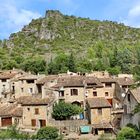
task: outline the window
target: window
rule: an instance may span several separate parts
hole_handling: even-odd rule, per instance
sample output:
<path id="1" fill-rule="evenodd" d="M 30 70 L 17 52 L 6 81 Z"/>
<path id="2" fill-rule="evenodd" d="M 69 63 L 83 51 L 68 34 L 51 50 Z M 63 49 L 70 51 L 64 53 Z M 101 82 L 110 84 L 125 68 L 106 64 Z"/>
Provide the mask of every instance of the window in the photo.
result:
<path id="1" fill-rule="evenodd" d="M 39 108 L 35 108 L 35 113 L 36 115 L 39 114 Z"/>
<path id="2" fill-rule="evenodd" d="M 98 108 L 98 115 L 102 115 L 102 108 Z"/>
<path id="3" fill-rule="evenodd" d="M 78 95 L 78 89 L 71 89 L 71 96 L 75 96 Z"/>
<path id="4" fill-rule="evenodd" d="M 59 93 L 59 97 L 63 97 L 64 95 L 64 91 L 60 91 Z"/>
<path id="5" fill-rule="evenodd" d="M 97 92 L 95 90 L 93 93 L 93 96 L 97 96 Z"/>
<path id="6" fill-rule="evenodd" d="M 34 83 L 34 80 L 28 80 L 25 82 L 30 83 Z"/>
<path id="7" fill-rule="evenodd" d="M 33 93 L 33 89 L 31 88 L 29 88 L 29 93 Z"/>
<path id="8" fill-rule="evenodd" d="M 2 90 L 4 93 L 5 89 L 5 85 L 3 85 L 3 88 Z"/>
<path id="9" fill-rule="evenodd" d="M 0 80 L 3 82 L 4 82 L 8 81 L 5 79 Z"/>
<path id="10" fill-rule="evenodd" d="M 112 83 L 105 83 L 105 87 L 112 87 Z"/>
<path id="11" fill-rule="evenodd" d="M 105 96 L 109 96 L 109 93 L 107 92 L 105 92 Z"/>
<path id="12" fill-rule="evenodd" d="M 31 124 L 34 128 L 36 125 L 36 120 L 34 119 L 31 120 Z"/>
<path id="13" fill-rule="evenodd" d="M 24 88 L 21 88 L 21 92 L 23 93 L 24 92 Z"/>
<path id="14" fill-rule="evenodd" d="M 27 108 L 28 111 L 30 111 L 30 108 Z"/>
<path id="15" fill-rule="evenodd" d="M 127 96 L 129 103 L 130 101 L 130 94 L 128 94 Z"/>

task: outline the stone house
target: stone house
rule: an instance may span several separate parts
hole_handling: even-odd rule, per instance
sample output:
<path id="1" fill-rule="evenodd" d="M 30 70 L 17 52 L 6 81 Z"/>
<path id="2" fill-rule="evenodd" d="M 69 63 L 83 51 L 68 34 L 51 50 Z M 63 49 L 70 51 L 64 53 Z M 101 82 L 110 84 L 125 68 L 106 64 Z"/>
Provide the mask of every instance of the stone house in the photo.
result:
<path id="1" fill-rule="evenodd" d="M 39 76 L 38 75 L 26 74 L 24 75 L 14 79 L 12 84 L 13 84 L 15 88 L 14 92 L 15 98 L 18 98 L 22 96 L 31 96 L 37 94 L 37 88 L 36 83 L 38 78 L 39 80 Z"/>
<path id="2" fill-rule="evenodd" d="M 97 134 L 101 134 L 102 133 L 111 131 L 112 128 L 111 123 L 111 105 L 108 101 L 108 100 L 103 97 L 97 97 L 95 98 L 91 98 L 87 99 L 86 109 L 87 111 L 87 117 L 89 121 L 89 125 L 90 123 L 93 128 L 94 133 L 93 131 L 93 133 Z"/>
<path id="3" fill-rule="evenodd" d="M 42 98 L 44 98 L 48 96 L 48 92 L 49 94 L 51 90 L 52 92 L 51 87 L 57 84 L 58 75 L 49 75 L 47 76 L 46 76 L 37 80 L 36 84 L 37 86 L 37 93 L 41 94 L 42 96 Z"/>
<path id="4" fill-rule="evenodd" d="M 71 104 L 76 104 L 83 107 L 84 106 L 85 96 L 85 89 L 84 80 L 83 76 L 67 76 L 65 77 L 63 76 L 58 78 L 57 83 L 56 85 L 51 87 L 52 88 L 54 89 L 56 96 L 56 97 L 58 101 L 62 101 L 62 100 L 66 102 L 73 103 Z"/>
<path id="5" fill-rule="evenodd" d="M 10 99 L 10 97 L 14 94 L 15 90 L 15 87 L 12 83 L 13 79 L 18 77 L 24 74 L 24 73 L 26 73 L 21 70 L 7 70 L 9 71 L 4 71 L 0 73 L 0 88 L 1 86 L 0 91 L 0 96 L 3 100 L 4 102 L 4 99 Z"/>
<path id="6" fill-rule="evenodd" d="M 137 89 L 131 89 L 131 90 L 129 89 L 127 93 L 126 94 L 126 95 L 124 99 L 123 105 L 124 107 L 124 111 L 121 122 L 121 126 L 124 126 L 128 124 L 129 123 L 136 124 L 138 127 L 138 125 L 140 122 L 140 113 L 134 114 L 134 112 L 133 112 L 135 108 L 135 106 L 139 104 L 140 102 L 140 88 L 135 88 Z"/>
<path id="7" fill-rule="evenodd" d="M 18 128 L 23 129 L 31 129 L 35 130 L 45 126 L 48 125 L 49 125 L 49 120 L 51 119 L 51 115 L 53 102 L 51 99 L 47 98 L 45 98 L 43 99 L 38 96 L 37 97 L 27 96 L 22 96 L 15 100 L 15 102 L 11 104 L 6 104 L 0 107 L 0 127 L 7 127 L 16 124 Z"/>
<path id="8" fill-rule="evenodd" d="M 86 91 L 88 95 L 87 94 L 87 98 L 92 98 L 103 97 L 107 99 L 110 103 L 112 106 L 113 104 L 113 98 L 115 93 L 116 83 L 115 79 L 111 78 L 98 78 L 91 76 L 93 77 L 86 77 L 86 80 L 85 81 L 87 85 L 86 86 Z"/>
<path id="9" fill-rule="evenodd" d="M 6 104 L 1 106 L 0 109 L 0 127 L 7 127 L 13 125 L 17 125 L 19 127 L 23 126 L 22 125 L 22 119 L 23 111 L 22 107 L 18 106 L 19 105 L 15 103 L 13 104 Z"/>

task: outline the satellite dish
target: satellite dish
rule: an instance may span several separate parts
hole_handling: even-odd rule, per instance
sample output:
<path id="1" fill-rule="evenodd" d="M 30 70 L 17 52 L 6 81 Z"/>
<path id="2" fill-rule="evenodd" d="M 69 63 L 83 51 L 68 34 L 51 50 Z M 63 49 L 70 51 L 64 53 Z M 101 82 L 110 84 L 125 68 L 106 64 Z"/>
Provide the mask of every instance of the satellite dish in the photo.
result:
<path id="1" fill-rule="evenodd" d="M 121 95 L 122 97 L 126 97 L 124 96 L 127 94 L 123 93 Z"/>

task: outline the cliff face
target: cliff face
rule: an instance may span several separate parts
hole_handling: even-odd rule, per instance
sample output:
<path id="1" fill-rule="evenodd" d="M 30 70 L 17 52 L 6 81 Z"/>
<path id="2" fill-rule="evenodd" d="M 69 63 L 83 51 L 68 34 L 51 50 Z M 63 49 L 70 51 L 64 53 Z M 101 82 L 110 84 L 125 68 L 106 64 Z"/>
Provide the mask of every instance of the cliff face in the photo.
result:
<path id="1" fill-rule="evenodd" d="M 80 49 L 84 49 L 99 41 L 103 42 L 106 45 L 112 44 L 115 45 L 120 43 L 125 42 L 132 45 L 137 43 L 140 39 L 140 29 L 137 29 L 125 26 L 122 24 L 118 24 L 114 22 L 108 21 L 101 21 L 93 20 L 82 18 L 77 18 L 73 16 L 69 16 L 61 14 L 59 11 L 55 11 L 49 10 L 51 11 L 47 11 L 45 17 L 34 20 L 28 25 L 23 28 L 20 32 L 12 34 L 6 44 L 9 47 L 19 46 L 32 47 L 46 47 L 46 45 L 48 49 L 55 50 L 61 49 L 65 51 L 73 49 L 75 50 Z"/>

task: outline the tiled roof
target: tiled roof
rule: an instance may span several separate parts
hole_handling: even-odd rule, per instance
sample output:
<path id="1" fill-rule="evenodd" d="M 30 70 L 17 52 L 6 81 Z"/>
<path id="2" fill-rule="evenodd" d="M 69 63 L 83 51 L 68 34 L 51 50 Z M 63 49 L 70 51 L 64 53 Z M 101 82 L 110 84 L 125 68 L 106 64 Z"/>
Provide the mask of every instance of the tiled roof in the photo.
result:
<path id="1" fill-rule="evenodd" d="M 115 83 L 117 81 L 113 78 L 109 77 L 110 78 L 99 78 L 100 82 L 105 83 L 112 82 L 110 83 Z"/>
<path id="2" fill-rule="evenodd" d="M 22 80 L 35 80 L 39 78 L 39 76 L 30 74 L 26 74 L 26 75 L 21 76 L 17 79 Z"/>
<path id="3" fill-rule="evenodd" d="M 10 117 L 14 116 L 17 117 L 21 117 L 23 113 L 23 111 L 21 107 L 17 107 L 19 106 L 16 104 L 10 104 L 8 105 L 8 104 L 1 107 L 0 108 L 0 115 L 1 117 L 12 116 Z"/>
<path id="4" fill-rule="evenodd" d="M 0 75 L 0 79 L 10 79 L 14 77 L 17 73 L 1 73 Z"/>
<path id="5" fill-rule="evenodd" d="M 37 84 L 45 84 L 46 82 L 50 82 L 56 80 L 58 77 L 58 75 L 49 75 L 45 77 L 38 80 L 37 79 Z"/>
<path id="6" fill-rule="evenodd" d="M 102 122 L 104 123 L 92 124 L 93 128 L 99 129 L 108 128 L 113 128 L 110 123 L 106 122 Z"/>
<path id="7" fill-rule="evenodd" d="M 139 104 L 140 102 L 140 88 L 138 88 L 130 90 L 131 93 L 137 101 Z"/>
<path id="8" fill-rule="evenodd" d="M 83 87 L 84 85 L 83 80 L 84 80 L 83 76 L 67 76 L 65 77 L 59 77 L 57 82 L 59 82 L 54 86 L 53 87 L 55 88 L 64 86 L 62 87 Z"/>
<path id="9" fill-rule="evenodd" d="M 129 86 L 133 84 L 134 84 L 134 80 L 131 78 L 126 77 L 122 78 L 115 78 L 118 84 L 121 85 L 129 85 Z"/>
<path id="10" fill-rule="evenodd" d="M 92 87 L 90 86 L 94 87 L 92 86 L 97 87 L 103 87 L 102 83 L 99 81 L 99 79 L 93 76 L 87 76 L 89 77 L 85 77 L 85 82 L 87 85 L 87 87 Z"/>
<path id="11" fill-rule="evenodd" d="M 17 99 L 17 103 L 24 105 L 48 105 L 50 100 L 48 98 L 44 98 L 44 99 L 36 97 L 28 96 L 22 96 Z"/>
<path id="12" fill-rule="evenodd" d="M 91 98 L 87 99 L 87 101 L 89 105 L 90 108 L 102 108 L 111 107 L 111 105 L 108 101 L 108 100 L 103 97 L 99 97 L 95 98 Z"/>

